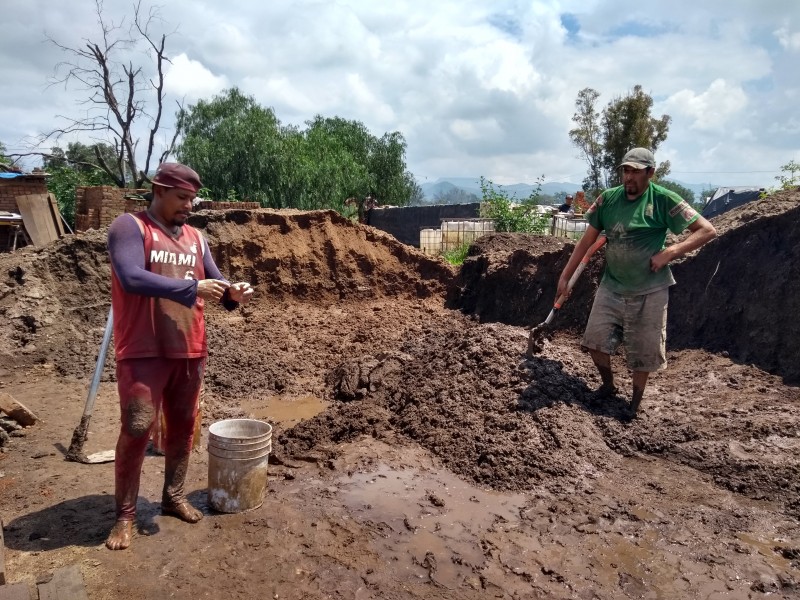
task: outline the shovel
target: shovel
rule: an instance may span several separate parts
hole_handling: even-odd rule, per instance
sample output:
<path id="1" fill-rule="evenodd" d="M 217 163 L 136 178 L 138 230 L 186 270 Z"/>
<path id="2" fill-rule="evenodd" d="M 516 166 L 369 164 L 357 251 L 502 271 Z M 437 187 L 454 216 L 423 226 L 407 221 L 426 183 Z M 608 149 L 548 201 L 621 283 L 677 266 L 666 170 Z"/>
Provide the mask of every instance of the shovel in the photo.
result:
<path id="1" fill-rule="evenodd" d="M 550 325 L 556 314 L 568 297 L 575 283 L 588 264 L 591 258 L 598 250 L 604 246 L 607 240 L 606 236 L 601 234 L 591 247 L 587 251 L 568 282 L 566 292 L 557 298 L 552 309 L 547 317 L 543 322 L 531 329 L 528 340 L 528 344 L 526 354 L 527 358 L 531 358 L 542 350 L 542 345 Z"/>
<path id="2" fill-rule="evenodd" d="M 113 328 L 113 309 L 110 309 L 108 315 L 104 334 L 81 421 L 73 433 L 70 446 L 65 456 L 65 460 L 87 464 L 110 462 L 114 461 L 114 450 L 100 452 L 87 456 L 83 452 L 83 445 L 86 439 L 97 392 L 104 366 Z"/>

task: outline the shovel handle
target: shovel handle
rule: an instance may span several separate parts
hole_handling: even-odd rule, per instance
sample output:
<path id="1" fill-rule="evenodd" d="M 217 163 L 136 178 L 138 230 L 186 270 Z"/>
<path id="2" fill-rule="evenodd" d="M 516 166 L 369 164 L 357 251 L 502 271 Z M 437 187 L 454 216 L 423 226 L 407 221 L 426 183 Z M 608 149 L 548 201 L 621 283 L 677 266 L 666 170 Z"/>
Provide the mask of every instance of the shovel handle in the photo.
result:
<path id="1" fill-rule="evenodd" d="M 592 256 L 607 243 L 607 237 L 602 233 L 595 242 L 588 249 L 568 282 L 566 292 L 558 297 L 554 305 L 554 309 L 556 310 L 560 309 L 561 305 L 567 300 L 569 293 L 572 289 L 575 283 L 587 266 Z"/>

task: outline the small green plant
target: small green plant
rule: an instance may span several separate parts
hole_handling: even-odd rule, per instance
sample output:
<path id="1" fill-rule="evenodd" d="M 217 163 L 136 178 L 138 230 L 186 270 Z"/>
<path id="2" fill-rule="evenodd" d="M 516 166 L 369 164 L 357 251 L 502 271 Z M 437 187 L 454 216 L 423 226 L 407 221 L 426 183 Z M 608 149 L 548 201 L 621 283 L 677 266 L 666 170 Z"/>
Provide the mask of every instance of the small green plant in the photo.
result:
<path id="1" fill-rule="evenodd" d="M 776 191 L 785 190 L 795 187 L 800 186 L 800 163 L 793 160 L 786 164 L 781 166 L 780 169 L 785 175 L 778 175 L 774 178 L 781 184 L 778 188 L 770 188 L 761 192 L 759 198 L 763 199 L 776 192 Z"/>
<path id="2" fill-rule="evenodd" d="M 786 189 L 800 185 L 800 164 L 793 160 L 779 168 L 784 173 L 788 173 L 788 175 L 779 175 L 774 178 L 781 184 L 781 189 Z"/>
<path id="3" fill-rule="evenodd" d="M 455 266 L 461 265 L 467 257 L 470 243 L 465 243 L 460 246 L 452 250 L 447 251 L 442 254 L 442 256 L 446 261 Z"/>
<path id="4" fill-rule="evenodd" d="M 542 177 L 538 178 L 536 188 L 529 197 L 517 203 L 514 198 L 510 197 L 506 191 L 494 185 L 492 181 L 481 177 L 480 186 L 482 191 L 481 216 L 495 221 L 495 230 L 499 232 L 518 232 L 542 234 L 546 233 L 550 220 L 549 215 L 537 212 L 541 190 Z"/>

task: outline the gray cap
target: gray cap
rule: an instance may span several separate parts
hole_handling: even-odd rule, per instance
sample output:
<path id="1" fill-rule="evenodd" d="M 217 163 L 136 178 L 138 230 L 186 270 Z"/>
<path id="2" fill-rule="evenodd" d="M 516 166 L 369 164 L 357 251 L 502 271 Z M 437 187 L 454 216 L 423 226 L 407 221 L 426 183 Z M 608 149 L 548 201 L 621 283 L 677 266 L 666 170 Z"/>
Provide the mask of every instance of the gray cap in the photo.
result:
<path id="1" fill-rule="evenodd" d="M 618 168 L 624 166 L 629 166 L 636 169 L 655 168 L 656 166 L 654 155 L 649 149 L 638 147 L 632 149 L 627 152 Z"/>

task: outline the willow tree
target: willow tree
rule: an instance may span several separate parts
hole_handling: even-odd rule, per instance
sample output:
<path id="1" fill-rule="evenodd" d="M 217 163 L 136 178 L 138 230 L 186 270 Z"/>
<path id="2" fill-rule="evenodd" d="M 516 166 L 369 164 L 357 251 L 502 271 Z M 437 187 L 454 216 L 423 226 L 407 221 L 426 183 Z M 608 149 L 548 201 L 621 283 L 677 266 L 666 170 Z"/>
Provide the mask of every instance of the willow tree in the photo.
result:
<path id="1" fill-rule="evenodd" d="M 420 192 L 412 175 L 406 171 L 405 141 L 399 132 L 387 133 L 378 138 L 359 121 L 317 116 L 304 127 L 282 126 L 272 109 L 260 106 L 255 99 L 234 88 L 225 91 L 208 101 L 203 100 L 187 108 L 181 115 L 183 137 L 177 151 L 178 159 L 196 169 L 213 197 L 255 200 L 268 207 L 280 208 L 287 207 L 305 209 L 332 208 L 342 211 L 348 199 L 362 200 L 371 193 L 382 204 L 405 205 Z"/>

